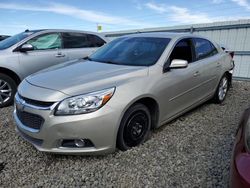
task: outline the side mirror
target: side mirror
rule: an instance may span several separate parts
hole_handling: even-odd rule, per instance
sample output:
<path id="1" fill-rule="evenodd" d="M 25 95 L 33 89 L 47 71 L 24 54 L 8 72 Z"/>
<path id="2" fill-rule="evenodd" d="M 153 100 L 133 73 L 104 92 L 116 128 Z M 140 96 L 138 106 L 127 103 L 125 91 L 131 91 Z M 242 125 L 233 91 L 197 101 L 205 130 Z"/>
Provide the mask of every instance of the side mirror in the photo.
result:
<path id="1" fill-rule="evenodd" d="M 30 44 L 24 44 L 20 47 L 19 51 L 21 52 L 25 52 L 34 50 L 34 46 L 33 46 Z"/>
<path id="2" fill-rule="evenodd" d="M 179 59 L 176 59 L 172 60 L 172 61 L 169 67 L 171 69 L 186 68 L 188 65 L 188 61 Z"/>

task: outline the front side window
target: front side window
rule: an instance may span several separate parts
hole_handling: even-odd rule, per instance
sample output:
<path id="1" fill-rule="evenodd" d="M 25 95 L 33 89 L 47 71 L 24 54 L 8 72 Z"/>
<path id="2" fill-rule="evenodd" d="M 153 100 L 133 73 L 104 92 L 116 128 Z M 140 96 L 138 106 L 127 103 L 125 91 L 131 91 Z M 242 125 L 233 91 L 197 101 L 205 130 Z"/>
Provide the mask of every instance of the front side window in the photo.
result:
<path id="1" fill-rule="evenodd" d="M 53 49 L 57 49 L 61 48 L 62 44 L 62 40 L 61 39 L 60 34 L 56 33 L 52 33 L 50 34 L 46 34 L 35 37 L 27 42 L 26 44 L 31 44 L 34 48 L 34 50 L 44 50 Z"/>
<path id="2" fill-rule="evenodd" d="M 63 33 L 63 34 L 64 48 L 80 48 L 89 47 L 90 45 L 89 41 L 88 40 L 87 35 L 82 33 Z"/>
<path id="3" fill-rule="evenodd" d="M 143 66 L 149 66 L 155 64 L 161 56 L 163 52 L 171 40 L 168 38 L 145 37 L 122 37 L 111 42 L 101 48 L 94 53 L 90 57 L 91 60 L 99 62 L 110 63 L 122 65 Z"/>
<path id="4" fill-rule="evenodd" d="M 197 39 L 194 39 L 194 43 L 196 54 L 196 59 L 199 60 L 209 57 L 217 53 L 218 53 L 217 50 L 212 43 L 207 40 L 199 38 L 195 38 Z"/>
<path id="5" fill-rule="evenodd" d="M 173 61 L 171 60 L 178 59 L 185 60 L 189 62 L 189 63 L 193 61 L 192 52 L 192 44 L 190 39 L 184 39 L 180 41 L 179 41 L 174 48 L 169 58 L 171 63 Z"/>

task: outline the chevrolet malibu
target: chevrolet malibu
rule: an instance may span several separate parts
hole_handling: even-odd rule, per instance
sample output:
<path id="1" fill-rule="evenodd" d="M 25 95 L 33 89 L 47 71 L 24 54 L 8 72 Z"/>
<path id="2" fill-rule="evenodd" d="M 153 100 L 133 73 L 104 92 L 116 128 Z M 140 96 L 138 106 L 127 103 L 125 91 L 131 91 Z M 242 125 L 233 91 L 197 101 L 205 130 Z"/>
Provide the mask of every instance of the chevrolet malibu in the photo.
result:
<path id="1" fill-rule="evenodd" d="M 233 61 L 231 56 L 223 51 L 216 43 L 205 38 L 189 34 L 146 33 L 148 34 L 135 34 L 118 38 L 105 45 L 90 56 L 82 60 L 72 61 L 41 71 L 30 76 L 23 80 L 15 97 L 15 104 L 14 117 L 17 125 L 16 130 L 23 138 L 32 144 L 40 151 L 56 153 L 85 154 L 102 154 L 112 152 L 117 148 L 124 151 L 136 146 L 145 142 L 149 136 L 150 131 L 168 122 L 207 100 L 212 99 L 218 103 L 223 102 L 230 86 L 233 68 Z"/>

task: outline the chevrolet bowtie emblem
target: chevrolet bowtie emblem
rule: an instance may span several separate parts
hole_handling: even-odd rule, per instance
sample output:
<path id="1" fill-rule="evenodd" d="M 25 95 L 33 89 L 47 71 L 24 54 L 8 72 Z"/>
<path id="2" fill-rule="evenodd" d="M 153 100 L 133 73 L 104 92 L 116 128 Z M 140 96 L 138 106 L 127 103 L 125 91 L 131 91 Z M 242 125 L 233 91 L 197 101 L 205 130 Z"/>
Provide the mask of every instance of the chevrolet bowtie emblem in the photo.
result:
<path id="1" fill-rule="evenodd" d="M 22 111 L 24 111 L 26 102 L 24 101 L 26 100 L 20 99 L 18 103 L 20 105 L 17 105 L 19 110 Z"/>

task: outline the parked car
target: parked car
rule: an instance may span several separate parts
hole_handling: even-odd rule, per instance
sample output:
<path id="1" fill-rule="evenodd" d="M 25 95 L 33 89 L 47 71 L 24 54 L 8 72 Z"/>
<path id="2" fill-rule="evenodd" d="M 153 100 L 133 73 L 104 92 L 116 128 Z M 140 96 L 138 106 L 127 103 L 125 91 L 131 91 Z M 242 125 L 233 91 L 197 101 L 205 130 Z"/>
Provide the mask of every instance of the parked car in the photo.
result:
<path id="1" fill-rule="evenodd" d="M 106 43 L 108 40 L 97 33 L 68 30 L 47 30 L 38 30 L 26 31 L 8 38 L 0 42 L 0 107 L 6 106 L 12 103 L 17 89 L 17 85 L 27 76 L 40 70 L 69 60 L 83 58 L 89 55 L 99 47 Z"/>
<path id="2" fill-rule="evenodd" d="M 238 130 L 237 129 L 236 139 L 233 151 L 233 154 L 231 162 L 230 185 L 231 188 L 249 188 L 250 186 L 250 108 L 248 108 L 244 113 L 241 119 Z"/>
<path id="3" fill-rule="evenodd" d="M 11 36 L 5 35 L 0 35 L 0 41 L 1 41 Z"/>
<path id="4" fill-rule="evenodd" d="M 233 65 L 231 56 L 223 51 L 217 44 L 199 36 L 183 34 L 149 33 L 147 34 L 136 34 L 119 38 L 114 40 L 101 48 L 84 60 L 53 67 L 27 77 L 20 85 L 15 98 L 16 106 L 13 114 L 17 125 L 16 129 L 22 137 L 30 142 L 40 151 L 59 153 L 103 154 L 114 151 L 116 147 L 123 151 L 143 143 L 148 137 L 150 130 L 158 127 L 170 121 L 198 105 L 212 98 L 219 103 L 224 101 L 231 82 Z"/>

